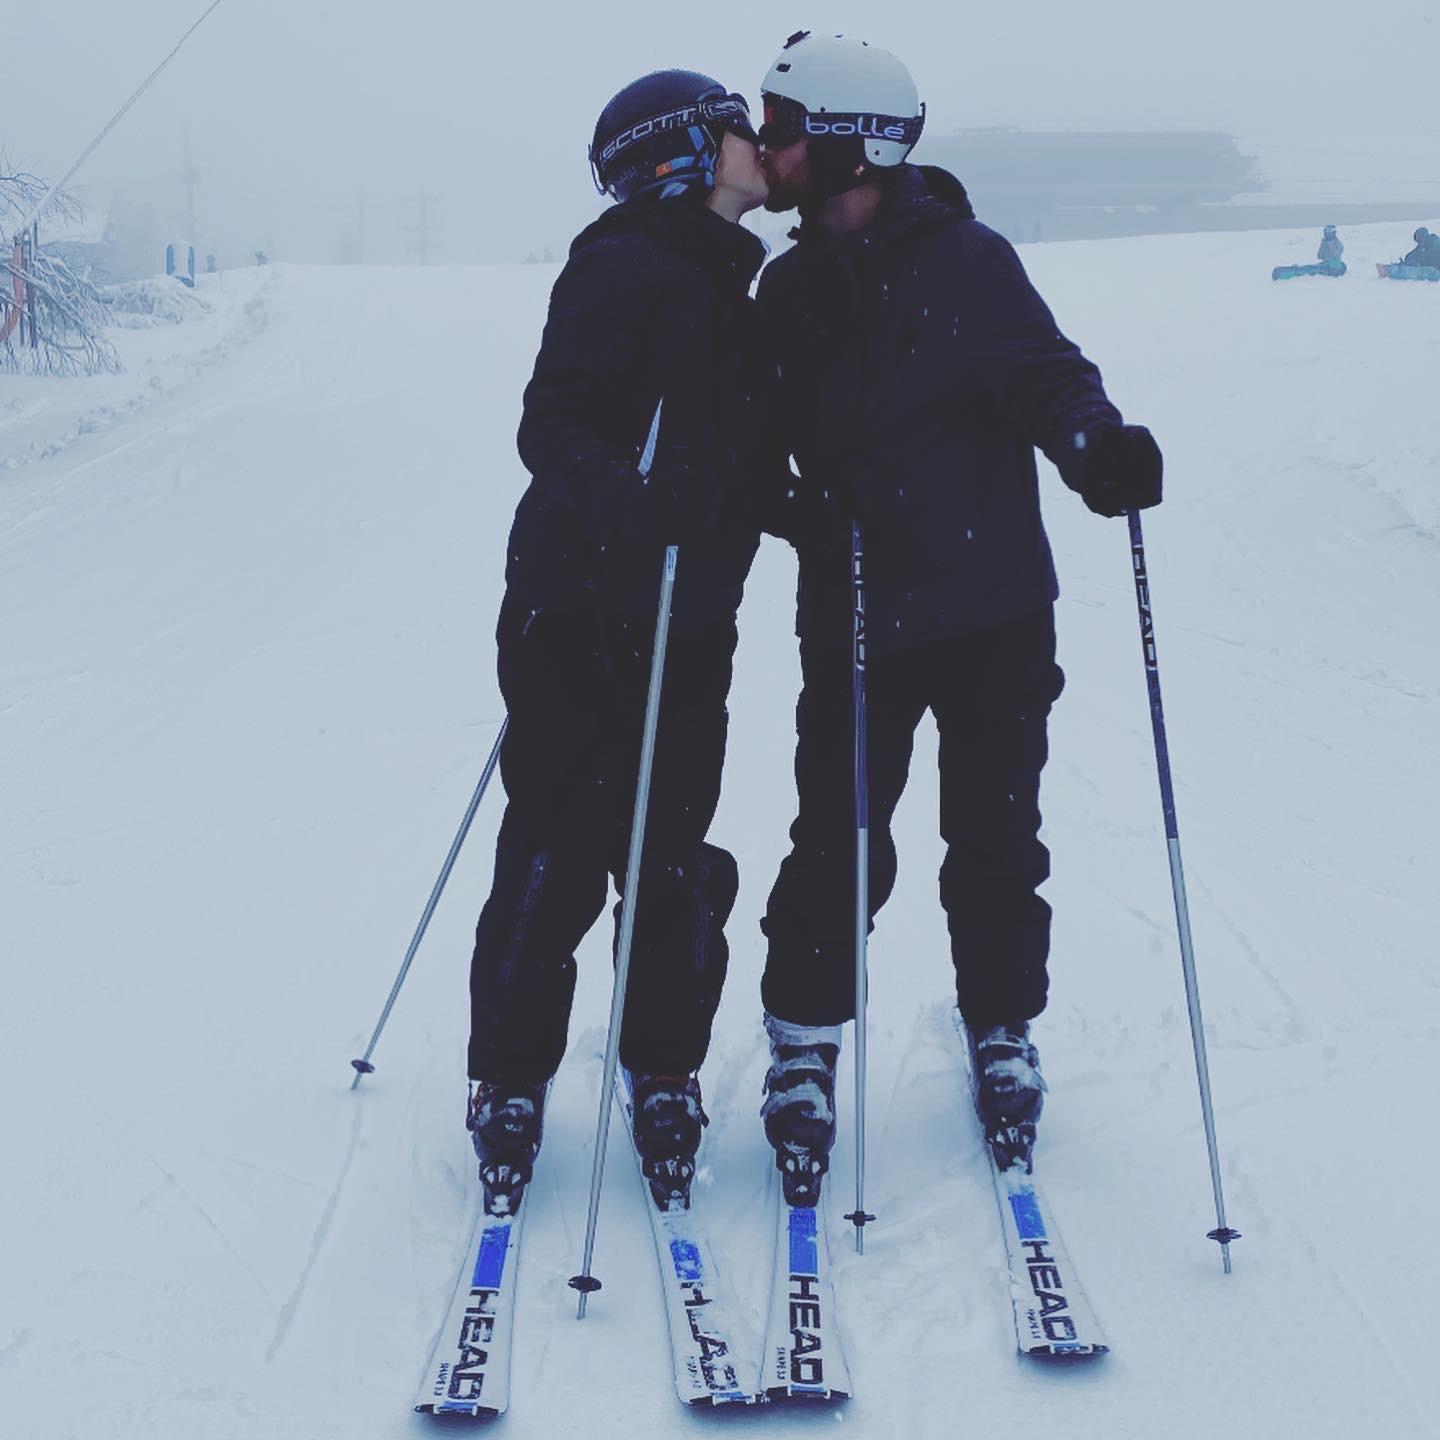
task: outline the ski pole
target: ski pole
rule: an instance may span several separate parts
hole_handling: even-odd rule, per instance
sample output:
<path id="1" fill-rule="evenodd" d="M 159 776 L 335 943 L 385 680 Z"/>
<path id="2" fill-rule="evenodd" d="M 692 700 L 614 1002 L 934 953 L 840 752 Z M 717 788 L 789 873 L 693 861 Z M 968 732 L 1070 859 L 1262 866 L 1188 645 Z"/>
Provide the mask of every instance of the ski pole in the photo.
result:
<path id="1" fill-rule="evenodd" d="M 864 1226 L 877 1217 L 864 1211 L 866 1112 L 868 907 L 868 761 L 866 691 L 866 648 L 863 535 L 858 520 L 852 522 L 852 588 L 853 610 L 852 654 L 852 701 L 854 732 L 854 797 L 856 824 L 855 997 L 855 1054 L 856 1210 L 844 1217 L 855 1225 L 856 1253 L 864 1254 Z"/>
<path id="2" fill-rule="evenodd" d="M 1231 1273 L 1230 1243 L 1242 1237 L 1226 1221 L 1202 1016 L 1183 871 L 1171 771 L 1161 695 L 1156 644 L 1140 516 L 1133 508 L 1128 515 L 1138 613 L 1147 679 L 1155 750 L 1191 1032 L 1218 1225 L 1206 1235 L 1221 1246 L 1225 1274 Z"/>
<path id="3" fill-rule="evenodd" d="M 599 1093 L 599 1105 L 586 1232 L 581 1271 L 567 1283 L 579 1292 L 577 1319 L 585 1318 L 589 1294 L 601 1288 L 601 1283 L 591 1272 L 606 1151 L 636 913 L 638 885 L 647 816 L 672 599 L 679 551 L 673 543 L 666 548 L 662 572 L 627 865 L 602 1082 Z M 638 470 L 647 478 L 653 462 L 663 405 L 663 398 L 656 410 Z"/>
<path id="4" fill-rule="evenodd" d="M 363 1076 L 375 1071 L 371 1058 L 457 859 L 479 806 L 499 761 L 502 745 L 508 726 L 508 714 L 502 721 L 490 754 L 426 905 L 363 1057 L 350 1061 L 357 1073 L 350 1088 L 354 1091 Z"/>

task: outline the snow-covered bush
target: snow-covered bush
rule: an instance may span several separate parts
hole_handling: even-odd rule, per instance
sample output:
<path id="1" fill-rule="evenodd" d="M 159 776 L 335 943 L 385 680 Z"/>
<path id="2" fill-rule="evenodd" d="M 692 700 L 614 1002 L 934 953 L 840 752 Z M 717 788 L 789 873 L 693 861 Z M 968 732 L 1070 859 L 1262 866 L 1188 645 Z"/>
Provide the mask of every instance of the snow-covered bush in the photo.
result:
<path id="1" fill-rule="evenodd" d="M 135 329 L 177 324 L 211 313 L 214 307 L 204 296 L 166 276 L 154 277 L 100 287 L 99 295 L 109 314 L 109 323 L 120 328 Z"/>
<path id="2" fill-rule="evenodd" d="M 69 374 L 119 370 L 116 348 L 103 333 L 109 316 L 95 287 L 72 270 L 63 260 L 38 248 L 34 226 L 18 233 L 18 227 L 43 197 L 48 186 L 36 176 L 16 171 L 0 157 L 0 369 Z M 46 211 L 72 220 L 80 215 L 80 205 L 62 192 L 52 197 Z"/>

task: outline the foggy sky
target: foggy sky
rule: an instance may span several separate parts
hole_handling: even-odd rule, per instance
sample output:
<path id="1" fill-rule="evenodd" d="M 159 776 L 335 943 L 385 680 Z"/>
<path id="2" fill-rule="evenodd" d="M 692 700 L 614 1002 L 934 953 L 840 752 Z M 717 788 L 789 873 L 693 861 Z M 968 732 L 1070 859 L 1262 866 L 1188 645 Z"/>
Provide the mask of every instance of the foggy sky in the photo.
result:
<path id="1" fill-rule="evenodd" d="M 1029 0 L 1001 7 L 944 0 L 786 7 L 754 0 L 717 3 L 497 4 L 490 0 L 226 0 L 75 181 L 81 197 L 103 209 L 118 185 L 140 187 L 174 227 L 184 205 L 178 178 L 187 124 L 201 177 L 198 206 L 205 247 L 236 263 L 260 245 L 279 258 L 333 260 L 363 211 L 365 259 L 409 259 L 420 192 L 433 194 L 437 260 L 515 259 L 547 247 L 558 249 L 599 209 L 584 156 L 598 109 L 627 80 L 670 64 L 707 71 L 758 104 L 759 82 L 789 31 L 803 27 L 854 34 L 899 53 L 916 75 L 933 134 L 963 126 L 1015 125 L 1030 128 L 1216 128 L 1243 135 L 1314 130 L 1434 134 L 1440 171 L 1440 0 L 1262 0 L 1214 0 L 1177 6 L 1153 0 Z M 0 30 L 0 145 L 13 162 L 53 177 L 61 173 L 204 7 L 204 0 L 50 0 L 6 7 Z"/>

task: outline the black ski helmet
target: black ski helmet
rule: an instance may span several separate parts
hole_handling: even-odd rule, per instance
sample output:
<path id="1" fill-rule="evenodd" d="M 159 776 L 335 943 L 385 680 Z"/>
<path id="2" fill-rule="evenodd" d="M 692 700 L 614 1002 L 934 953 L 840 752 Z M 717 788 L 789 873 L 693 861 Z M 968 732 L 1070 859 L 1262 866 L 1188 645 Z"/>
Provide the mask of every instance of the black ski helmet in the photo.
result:
<path id="1" fill-rule="evenodd" d="M 597 122 L 589 154 L 596 189 L 622 202 L 655 189 L 662 195 L 679 194 L 693 186 L 711 189 L 724 132 L 728 129 L 754 142 L 746 101 L 739 94 L 727 93 L 717 80 L 698 72 L 670 69 L 650 73 L 623 88 L 605 106 Z"/>
<path id="2" fill-rule="evenodd" d="M 1431 233 L 1427 227 L 1421 226 L 1414 233 L 1413 238 L 1417 243 L 1421 243 L 1430 238 Z"/>

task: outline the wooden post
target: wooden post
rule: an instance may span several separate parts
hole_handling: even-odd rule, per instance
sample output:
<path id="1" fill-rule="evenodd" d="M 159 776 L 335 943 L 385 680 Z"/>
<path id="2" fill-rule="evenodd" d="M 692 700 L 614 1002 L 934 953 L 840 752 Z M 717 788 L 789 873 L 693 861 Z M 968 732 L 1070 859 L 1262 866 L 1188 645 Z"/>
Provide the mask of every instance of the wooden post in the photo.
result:
<path id="1" fill-rule="evenodd" d="M 38 254 L 38 220 L 33 223 L 30 240 L 29 257 L 26 273 L 31 278 L 26 285 L 26 295 L 29 313 L 30 342 L 32 350 L 38 349 L 38 332 L 35 296 L 33 280 L 35 262 Z"/>
<path id="2" fill-rule="evenodd" d="M 12 267 L 12 299 L 7 299 L 0 311 L 0 342 L 4 342 L 16 329 L 23 315 L 25 294 L 23 250 L 21 238 L 17 235 L 13 244 Z"/>

